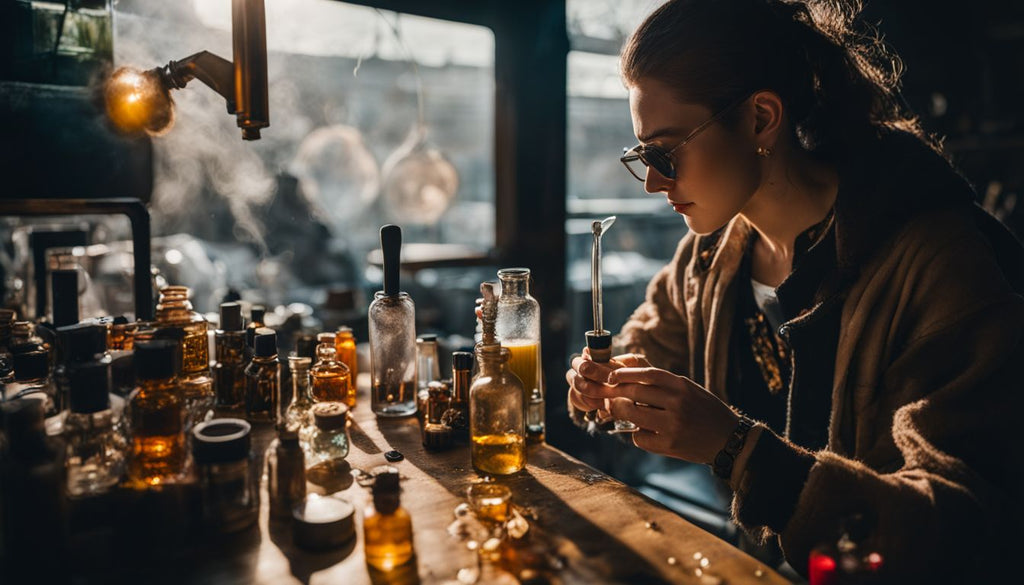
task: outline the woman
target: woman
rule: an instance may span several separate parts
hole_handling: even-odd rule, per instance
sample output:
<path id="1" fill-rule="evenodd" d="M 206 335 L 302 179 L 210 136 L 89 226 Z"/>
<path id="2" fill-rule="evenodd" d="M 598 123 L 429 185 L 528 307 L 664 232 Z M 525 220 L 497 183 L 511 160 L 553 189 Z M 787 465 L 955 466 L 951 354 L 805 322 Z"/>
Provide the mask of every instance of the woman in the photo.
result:
<path id="1" fill-rule="evenodd" d="M 598 410 L 640 426 L 632 440 L 643 450 L 709 465 L 734 490 L 733 518 L 750 532 L 777 537 L 788 563 L 803 573 L 812 547 L 833 542 L 850 518 L 860 518 L 865 548 L 881 553 L 886 576 L 942 581 L 994 568 L 998 547 L 1013 542 L 1024 487 L 1020 463 L 1021 432 L 1014 428 L 1024 389 L 1024 255 L 1013 235 L 973 204 L 973 193 L 898 98 L 898 64 L 879 44 L 853 30 L 859 8 L 835 1 L 673 0 L 658 8 L 633 34 L 620 58 L 638 144 L 622 158 L 649 193 L 661 193 L 690 228 L 671 262 L 650 282 L 646 299 L 615 338 L 621 355 L 608 365 L 577 358 L 568 372 L 570 411 L 579 422 L 584 412 Z"/>

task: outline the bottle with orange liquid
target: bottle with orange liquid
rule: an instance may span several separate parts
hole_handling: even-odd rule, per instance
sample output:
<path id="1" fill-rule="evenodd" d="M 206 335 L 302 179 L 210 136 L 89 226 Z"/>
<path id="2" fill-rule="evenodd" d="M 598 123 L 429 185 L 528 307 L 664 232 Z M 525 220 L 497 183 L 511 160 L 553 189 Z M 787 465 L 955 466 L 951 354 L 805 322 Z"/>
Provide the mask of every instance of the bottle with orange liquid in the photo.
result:
<path id="1" fill-rule="evenodd" d="M 496 333 L 503 347 L 509 350 L 510 356 L 507 368 L 521 380 L 525 394 L 527 437 L 532 442 L 543 442 L 545 429 L 545 405 L 542 378 L 540 340 L 541 334 L 540 307 L 536 299 L 529 294 L 530 269 L 526 268 L 507 268 L 497 271 L 501 286 L 501 293 L 497 306 Z"/>
<path id="2" fill-rule="evenodd" d="M 322 333 L 317 336 L 319 342 L 316 351 L 317 359 L 310 371 L 311 387 L 310 391 L 313 403 L 328 402 L 345 402 L 349 392 L 350 373 L 348 367 L 337 360 L 337 351 L 335 345 L 336 338 L 334 333 Z"/>
<path id="3" fill-rule="evenodd" d="M 172 340 L 154 340 L 136 343 L 133 356 L 138 386 L 128 399 L 128 407 L 132 441 L 131 460 L 128 471 L 128 483 L 140 487 L 177 482 L 186 474 L 188 459 L 185 432 L 185 403 L 178 377 L 178 344 Z"/>
<path id="4" fill-rule="evenodd" d="M 335 338 L 336 360 L 346 365 L 349 371 L 349 384 L 348 393 L 344 401 L 350 409 L 355 407 L 357 395 L 357 382 L 358 362 L 356 342 L 352 329 L 346 326 L 342 326 L 337 331 Z"/>

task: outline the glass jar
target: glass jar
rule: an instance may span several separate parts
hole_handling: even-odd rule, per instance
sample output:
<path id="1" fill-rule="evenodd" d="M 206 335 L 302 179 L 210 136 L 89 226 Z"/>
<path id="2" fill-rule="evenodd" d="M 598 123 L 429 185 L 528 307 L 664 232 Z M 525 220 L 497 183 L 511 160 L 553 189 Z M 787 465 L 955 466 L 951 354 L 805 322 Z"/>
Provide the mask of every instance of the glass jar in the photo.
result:
<path id="1" fill-rule="evenodd" d="M 346 458 L 349 452 L 349 438 L 347 432 L 348 407 L 343 402 L 323 402 L 313 405 L 312 412 L 315 426 L 309 436 L 306 463 L 308 469 L 323 463 Z"/>
<path id="2" fill-rule="evenodd" d="M 416 380 L 415 306 L 410 296 L 405 291 L 389 295 L 382 291 L 378 291 L 368 310 L 369 336 L 371 359 L 371 408 L 376 415 L 388 417 L 413 415 L 417 409 L 415 392 Z"/>
<path id="3" fill-rule="evenodd" d="M 498 271 L 498 276 L 501 283 L 501 293 L 497 305 L 496 334 L 502 345 L 510 351 L 508 369 L 520 379 L 524 388 L 527 411 L 527 433 L 531 440 L 543 440 L 545 422 L 541 359 L 541 324 L 539 303 L 529 293 L 530 270 L 526 268 L 505 268 Z"/>
<path id="4" fill-rule="evenodd" d="M 193 425 L 205 419 L 215 404 L 215 398 L 210 368 L 208 330 L 208 323 L 204 317 L 194 310 L 189 299 L 191 292 L 189 288 L 184 286 L 168 286 L 160 289 L 160 296 L 156 311 L 157 329 L 177 329 L 183 332 L 180 344 L 181 350 L 181 373 L 180 378 L 189 417 L 189 424 Z"/>
<path id="5" fill-rule="evenodd" d="M 477 346 L 476 355 L 480 370 L 470 389 L 470 424 L 472 465 L 480 472 L 491 475 L 506 475 L 519 472 L 526 464 L 524 395 L 522 383 L 508 369 L 509 349 L 482 343 Z"/>
<path id="6" fill-rule="evenodd" d="M 208 529 L 226 533 L 239 531 L 253 525 L 258 520 L 259 506 L 259 474 L 251 448 L 251 425 L 243 419 L 220 418 L 201 423 L 193 429 L 192 449 L 200 492 L 203 525 Z"/>

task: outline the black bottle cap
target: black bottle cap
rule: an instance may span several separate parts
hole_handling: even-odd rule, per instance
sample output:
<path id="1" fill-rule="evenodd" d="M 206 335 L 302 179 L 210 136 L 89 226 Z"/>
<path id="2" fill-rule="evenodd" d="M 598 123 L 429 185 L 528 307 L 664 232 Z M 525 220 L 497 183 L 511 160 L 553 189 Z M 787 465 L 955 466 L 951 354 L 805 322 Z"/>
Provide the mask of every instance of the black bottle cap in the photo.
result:
<path id="1" fill-rule="evenodd" d="M 264 323 L 265 314 L 266 310 L 264 306 L 260 305 L 253 305 L 250 311 L 250 321 L 258 323 Z"/>
<path id="2" fill-rule="evenodd" d="M 383 258 L 383 289 L 385 295 L 390 296 L 398 294 L 400 290 L 399 274 L 400 268 L 400 256 L 402 240 L 402 231 L 399 226 L 392 224 L 381 226 L 380 233 L 380 240 Z"/>
<path id="3" fill-rule="evenodd" d="M 399 492 L 400 488 L 400 474 L 394 471 L 386 471 L 376 475 L 373 486 L 372 491 L 374 495 L 383 494 L 394 494 Z"/>
<path id="4" fill-rule="evenodd" d="M 219 328 L 224 331 L 237 331 L 243 329 L 241 311 L 241 305 L 233 302 L 228 302 L 220 304 L 220 321 Z"/>
<path id="5" fill-rule="evenodd" d="M 73 366 L 70 370 L 70 385 L 69 398 L 70 408 L 72 412 L 85 414 L 99 412 L 110 408 L 109 394 L 110 394 L 111 377 L 109 364 L 98 362 L 90 362 Z"/>
<path id="6" fill-rule="evenodd" d="M 37 379 L 46 377 L 48 374 L 49 360 L 48 352 L 41 350 L 32 351 L 14 354 L 12 358 L 15 376 L 15 380 L 20 381 Z"/>
<path id="7" fill-rule="evenodd" d="M 133 359 L 137 380 L 156 380 L 170 378 L 176 376 L 179 370 L 179 360 L 180 350 L 177 342 L 167 339 L 156 339 L 135 343 Z"/>
<path id="8" fill-rule="evenodd" d="M 113 325 L 125 325 L 129 323 L 128 319 L 124 315 L 114 316 L 113 321 L 112 320 Z"/>
<path id="9" fill-rule="evenodd" d="M 89 361 L 97 354 L 101 354 L 107 351 L 107 332 L 104 326 L 95 322 L 84 322 L 56 328 L 61 348 L 63 363 L 71 363 Z"/>
<path id="10" fill-rule="evenodd" d="M 474 359 L 473 353 L 461 351 L 457 351 L 452 353 L 453 367 L 454 370 L 472 370 Z"/>
<path id="11" fill-rule="evenodd" d="M 246 420 L 231 418 L 222 418 L 211 420 L 198 424 L 193 430 L 192 452 L 197 464 L 210 464 L 234 462 L 248 458 L 250 454 L 251 442 L 251 426 Z"/>
<path id="12" fill-rule="evenodd" d="M 268 328 L 256 328 L 254 343 L 254 355 L 258 357 L 270 357 L 277 354 L 277 336 L 275 330 Z"/>
<path id="13" fill-rule="evenodd" d="M 78 271 L 74 269 L 59 269 L 51 271 L 51 295 L 53 322 L 54 326 L 59 327 L 73 324 L 79 322 Z"/>
<path id="14" fill-rule="evenodd" d="M 42 350 L 44 348 L 39 343 L 31 342 L 22 342 L 8 346 L 11 354 L 25 353 L 32 351 Z"/>
<path id="15" fill-rule="evenodd" d="M 332 430 L 344 428 L 347 422 L 348 408 L 346 404 L 339 402 L 322 402 L 313 406 L 312 412 L 315 424 L 319 429 L 326 430 Z"/>
<path id="16" fill-rule="evenodd" d="M 315 360 L 316 354 L 317 339 L 315 335 L 309 334 L 303 334 L 296 338 L 296 357 L 307 357 Z"/>

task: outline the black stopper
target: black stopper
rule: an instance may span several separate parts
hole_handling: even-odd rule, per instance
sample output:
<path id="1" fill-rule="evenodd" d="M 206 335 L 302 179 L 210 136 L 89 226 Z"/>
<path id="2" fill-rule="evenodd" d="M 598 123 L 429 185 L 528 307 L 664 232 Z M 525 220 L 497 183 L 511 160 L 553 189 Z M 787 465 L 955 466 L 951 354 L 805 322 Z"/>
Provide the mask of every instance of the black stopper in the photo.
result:
<path id="1" fill-rule="evenodd" d="M 319 429 L 326 430 L 333 430 L 345 428 L 347 422 L 348 408 L 346 404 L 339 402 L 324 402 L 314 405 L 312 412 L 315 424 Z"/>
<path id="2" fill-rule="evenodd" d="M 129 322 L 126 316 L 122 315 L 114 317 L 112 321 L 113 325 L 127 325 Z"/>
<path id="3" fill-rule="evenodd" d="M 607 363 L 611 358 L 611 349 L 612 333 L 605 331 L 598 332 L 596 331 L 587 331 L 585 334 L 587 346 L 590 352 L 591 359 L 596 362 L 603 363 Z"/>
<path id="4" fill-rule="evenodd" d="M 15 379 L 16 381 L 35 380 L 33 379 L 45 378 L 48 374 L 49 361 L 47 352 L 42 350 L 37 350 L 14 354 L 12 357 Z"/>
<path id="5" fill-rule="evenodd" d="M 453 370 L 471 370 L 473 366 L 474 356 L 472 353 L 463 351 L 457 351 L 452 353 Z"/>
<path id="6" fill-rule="evenodd" d="M 170 378 L 176 376 L 180 368 L 178 343 L 168 339 L 156 339 L 149 341 L 135 343 L 133 359 L 137 380 L 156 380 Z"/>
<path id="7" fill-rule="evenodd" d="M 261 305 L 253 305 L 250 311 L 250 321 L 257 323 L 264 323 L 266 308 Z"/>
<path id="8" fill-rule="evenodd" d="M 316 336 L 311 334 L 301 334 L 296 340 L 296 357 L 306 357 L 315 361 L 317 341 Z"/>
<path id="9" fill-rule="evenodd" d="M 271 357 L 277 355 L 277 334 L 273 329 L 267 328 L 257 328 L 254 340 L 254 355 L 257 357 Z"/>
<path id="10" fill-rule="evenodd" d="M 111 376 L 109 364 L 98 362 L 89 362 L 72 367 L 70 373 L 70 388 L 69 395 L 70 411 L 77 413 L 87 414 L 103 411 L 110 408 L 109 398 L 111 382 Z"/>
<path id="11" fill-rule="evenodd" d="M 251 426 L 246 420 L 230 418 L 221 418 L 208 421 L 199 424 L 193 430 L 192 453 L 197 464 L 213 464 L 239 461 L 249 457 L 251 446 Z"/>
<path id="12" fill-rule="evenodd" d="M 79 323 L 78 271 L 73 269 L 59 269 L 51 271 L 51 292 L 53 323 L 55 327 L 59 327 Z"/>
<path id="13" fill-rule="evenodd" d="M 391 471 L 387 471 L 376 475 L 373 486 L 372 491 L 374 495 L 381 494 L 391 494 L 398 493 L 400 489 L 400 476 L 397 472 Z"/>
<path id="14" fill-rule="evenodd" d="M 61 349 L 63 363 L 74 363 L 92 360 L 95 355 L 105 353 L 107 349 L 107 336 L 106 327 L 98 323 L 92 322 L 84 322 L 58 327 L 57 331 Z"/>
<path id="15" fill-rule="evenodd" d="M 241 311 L 241 305 L 233 302 L 229 302 L 220 304 L 220 329 L 224 331 L 238 331 L 243 329 Z"/>
<path id="16" fill-rule="evenodd" d="M 383 257 L 383 269 L 384 273 L 383 286 L 385 295 L 390 296 L 398 294 L 400 290 L 399 272 L 400 264 L 400 255 L 402 240 L 401 228 L 393 224 L 387 224 L 380 229 L 380 240 Z"/>

